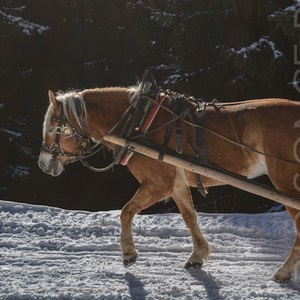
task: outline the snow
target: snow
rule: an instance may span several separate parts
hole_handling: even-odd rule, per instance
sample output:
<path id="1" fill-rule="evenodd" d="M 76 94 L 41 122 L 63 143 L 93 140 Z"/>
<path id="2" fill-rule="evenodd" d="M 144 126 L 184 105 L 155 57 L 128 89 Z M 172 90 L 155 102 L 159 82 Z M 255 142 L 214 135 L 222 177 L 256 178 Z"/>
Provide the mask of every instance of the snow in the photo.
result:
<path id="1" fill-rule="evenodd" d="M 176 74 L 172 74 L 174 75 L 171 75 L 165 80 L 163 84 L 166 85 L 171 83 L 173 84 L 182 79 L 182 75 Z"/>
<path id="2" fill-rule="evenodd" d="M 24 177 L 30 174 L 31 170 L 29 167 L 22 166 L 16 165 L 9 165 L 5 164 L 6 168 L 7 167 L 11 174 L 10 173 L 11 178 L 22 177 Z"/>
<path id="3" fill-rule="evenodd" d="M 271 208 L 266 211 L 266 213 L 279 212 L 283 210 L 284 210 L 284 205 L 280 204 L 279 205 L 275 205 L 271 207 Z"/>
<path id="4" fill-rule="evenodd" d="M 294 0 L 294 4 L 280 10 L 274 13 L 269 15 L 269 17 L 274 18 L 274 19 L 277 18 L 282 15 L 287 15 L 289 16 L 293 14 L 293 16 L 296 12 L 299 13 L 298 10 L 300 7 L 300 1 L 298 0 Z"/>
<path id="5" fill-rule="evenodd" d="M 277 49 L 276 48 L 274 42 L 270 40 L 271 39 L 267 36 L 263 36 L 257 41 L 246 47 L 242 47 L 241 49 L 237 50 L 236 51 L 233 47 L 231 50 L 233 54 L 234 53 L 238 55 L 242 55 L 246 59 L 250 52 L 257 51 L 261 51 L 261 49 L 265 46 L 263 45 L 268 45 L 271 49 L 272 50 L 274 59 L 277 59 L 283 56 L 283 53 Z"/>
<path id="6" fill-rule="evenodd" d="M 184 81 L 187 82 L 189 81 L 189 77 L 191 77 L 194 73 L 194 72 L 192 73 L 177 74 L 173 74 L 167 77 L 165 81 L 164 80 L 163 85 L 174 84 L 180 81 Z"/>
<path id="7" fill-rule="evenodd" d="M 37 206 L 4 201 L 0 201 L 0 299 L 164 299 L 299 299 L 300 284 L 297 277 L 287 284 L 274 283 L 271 279 L 274 270 L 282 263 L 292 246 L 295 233 L 291 221 L 286 212 L 280 212 L 254 215 L 240 214 L 208 214 L 198 213 L 198 220 L 203 232 L 213 247 L 211 256 L 202 269 L 185 270 L 183 266 L 191 251 L 191 238 L 179 214 L 137 215 L 134 221 L 134 232 L 136 245 L 140 256 L 136 264 L 128 268 L 123 267 L 119 245 L 120 233 L 119 211 L 93 213 L 81 211 L 71 211 L 45 206 Z"/>
<path id="8" fill-rule="evenodd" d="M 0 132 L 4 133 L 10 136 L 9 140 L 10 138 L 10 142 L 11 141 L 15 139 L 19 138 L 23 135 L 20 133 L 12 130 L 1 128 L 0 127 Z"/>
<path id="9" fill-rule="evenodd" d="M 8 14 L 0 10 L 0 15 L 8 24 L 12 24 L 15 25 L 21 29 L 24 34 L 29 36 L 35 33 L 41 34 L 48 30 L 50 28 L 47 26 L 45 26 L 24 20 L 23 18 Z"/>
<path id="10" fill-rule="evenodd" d="M 289 6 L 282 10 L 284 11 L 282 12 L 293 13 L 300 7 L 300 1 L 298 0 L 294 0 L 294 5 Z"/>

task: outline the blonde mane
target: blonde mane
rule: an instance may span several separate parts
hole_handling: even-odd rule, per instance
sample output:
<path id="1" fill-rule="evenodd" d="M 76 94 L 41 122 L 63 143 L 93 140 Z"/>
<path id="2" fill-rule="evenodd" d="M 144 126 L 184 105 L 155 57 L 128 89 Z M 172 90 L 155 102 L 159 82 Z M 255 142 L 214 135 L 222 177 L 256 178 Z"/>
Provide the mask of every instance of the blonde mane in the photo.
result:
<path id="1" fill-rule="evenodd" d="M 81 122 L 79 121 L 78 110 L 79 108 L 81 114 L 80 118 L 85 122 L 86 122 L 86 116 L 87 116 L 85 103 L 82 97 L 80 92 L 74 91 L 69 91 L 65 93 L 61 91 L 60 91 L 56 93 L 56 98 L 62 105 L 64 116 L 65 116 L 67 121 L 71 123 L 70 116 L 72 114 L 76 117 L 77 122 L 80 126 L 81 128 Z M 49 130 L 49 129 L 51 125 L 51 118 L 54 113 L 54 107 L 52 103 L 51 102 L 46 112 L 43 125 L 43 137 L 45 138 L 47 130 Z M 77 101 L 77 104 L 74 102 Z"/>
<path id="2" fill-rule="evenodd" d="M 82 131 L 85 131 L 82 127 L 82 122 L 87 123 L 87 114 L 86 105 L 84 100 L 84 96 L 86 92 L 93 91 L 93 89 L 88 89 L 81 91 L 73 90 L 65 92 L 59 91 L 55 94 L 58 101 L 62 104 L 63 112 L 65 117 L 68 122 L 71 122 L 71 115 L 74 116 Z M 47 130 L 49 130 L 51 123 L 51 118 L 54 113 L 54 107 L 51 102 L 45 115 L 43 126 L 43 137 L 45 138 Z M 130 103 L 132 103 L 137 99 L 141 92 L 142 84 L 138 83 L 136 86 L 132 86 L 127 88 L 129 96 Z M 113 90 L 116 91 L 120 90 L 120 91 L 125 89 L 121 87 L 107 87 L 105 88 L 101 88 L 97 89 L 98 91 L 105 92 Z"/>

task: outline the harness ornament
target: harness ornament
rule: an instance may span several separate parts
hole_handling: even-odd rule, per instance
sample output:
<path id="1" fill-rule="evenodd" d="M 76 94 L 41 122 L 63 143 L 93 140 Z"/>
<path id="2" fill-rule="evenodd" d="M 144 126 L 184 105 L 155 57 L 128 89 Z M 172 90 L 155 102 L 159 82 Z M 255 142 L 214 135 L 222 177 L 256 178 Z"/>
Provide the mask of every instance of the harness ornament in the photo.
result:
<path id="1" fill-rule="evenodd" d="M 72 137 L 73 134 L 72 129 L 69 125 L 69 124 L 66 123 L 62 125 L 61 134 L 63 138 L 67 138 Z"/>

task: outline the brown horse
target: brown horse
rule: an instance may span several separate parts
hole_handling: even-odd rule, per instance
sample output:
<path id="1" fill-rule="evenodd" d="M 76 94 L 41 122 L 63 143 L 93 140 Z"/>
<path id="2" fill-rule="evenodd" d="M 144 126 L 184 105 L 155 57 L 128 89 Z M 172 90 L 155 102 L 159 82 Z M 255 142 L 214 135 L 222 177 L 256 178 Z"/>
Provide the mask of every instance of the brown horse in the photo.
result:
<path id="1" fill-rule="evenodd" d="M 251 178 L 266 174 L 278 190 L 299 197 L 300 193 L 299 165 L 300 157 L 299 143 L 300 135 L 300 103 L 282 99 L 261 99 L 207 107 L 205 115 L 206 148 L 209 162 L 228 171 Z M 101 142 L 103 138 L 115 125 L 120 119 L 124 119 L 124 113 L 138 98 L 141 91 L 141 85 L 129 88 L 117 87 L 93 89 L 56 95 L 49 91 L 50 104 L 46 114 L 43 126 L 43 137 L 44 141 L 39 158 L 39 166 L 47 175 L 58 176 L 63 170 L 65 164 L 79 159 L 91 148 L 90 141 Z M 201 266 L 209 256 L 210 248 L 197 223 L 197 218 L 194 210 L 190 188 L 196 186 L 195 175 L 177 167 L 135 153 L 129 160 L 127 166 L 140 183 L 140 187 L 134 196 L 123 208 L 121 214 L 121 246 L 124 265 L 129 266 L 135 262 L 137 254 L 132 235 L 132 220 L 135 214 L 161 200 L 170 197 L 174 199 L 191 233 L 193 245 L 193 251 L 186 264 L 187 268 Z M 287 210 L 294 222 L 297 233 L 295 243 L 288 257 L 281 267 L 275 272 L 274 279 L 280 281 L 289 280 L 300 257 L 300 226 L 299 211 L 287 207 Z M 170 120 L 172 106 L 168 101 L 164 101 L 149 130 L 148 140 L 157 145 L 163 144 L 166 130 L 166 122 Z M 195 140 L 195 129 L 184 115 L 180 120 L 182 145 L 182 153 L 191 156 L 196 156 L 198 145 Z M 176 126 L 172 127 L 168 144 L 169 149 L 176 149 Z M 207 178 L 201 178 L 204 187 L 206 188 L 223 184 Z M 114 149 L 116 145 L 108 144 L 109 148 Z M 122 129 L 116 129 L 117 134 Z"/>

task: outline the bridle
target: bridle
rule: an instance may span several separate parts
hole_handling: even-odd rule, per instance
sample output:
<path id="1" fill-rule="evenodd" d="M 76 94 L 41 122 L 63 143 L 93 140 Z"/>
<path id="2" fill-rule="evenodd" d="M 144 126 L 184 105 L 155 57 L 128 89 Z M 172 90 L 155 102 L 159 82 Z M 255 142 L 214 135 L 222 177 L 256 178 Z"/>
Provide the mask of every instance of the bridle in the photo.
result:
<path id="1" fill-rule="evenodd" d="M 59 117 L 52 116 L 51 122 L 55 121 L 57 123 L 55 134 L 55 138 L 50 147 L 47 146 L 45 141 L 43 141 L 40 151 L 50 154 L 54 160 L 59 157 L 63 157 L 66 159 L 61 163 L 64 165 L 79 161 L 86 167 L 95 172 L 104 172 L 112 168 L 119 163 L 123 151 L 120 151 L 114 158 L 113 162 L 107 166 L 99 168 L 93 167 L 85 160 L 94 155 L 107 146 L 107 142 L 103 141 L 96 141 L 90 137 L 87 128 L 86 122 L 83 117 L 83 113 L 78 104 L 74 96 L 75 112 L 74 117 L 76 120 L 82 133 L 80 134 L 70 123 L 65 116 L 63 107 L 61 109 Z M 76 152 L 74 153 L 67 152 L 62 149 L 60 139 L 74 138 L 76 142 Z M 126 119 L 132 108 L 132 104 L 124 113 L 120 121 L 108 132 L 110 133 L 116 130 L 118 123 Z"/>
<path id="2" fill-rule="evenodd" d="M 66 119 L 64 115 L 63 109 L 62 108 L 59 117 L 52 117 L 50 121 L 55 121 L 59 124 L 56 126 L 55 139 L 49 148 L 44 141 L 41 147 L 41 151 L 45 152 L 51 155 L 55 159 L 58 157 L 63 157 L 67 159 L 63 163 L 64 165 L 72 163 L 76 161 L 82 160 L 94 154 L 99 151 L 98 147 L 100 143 L 94 142 L 90 137 L 85 137 L 78 133 L 76 129 L 72 126 L 70 124 Z M 70 153 L 63 150 L 60 142 L 60 138 L 66 139 L 69 138 L 74 138 L 76 141 L 76 153 Z"/>

